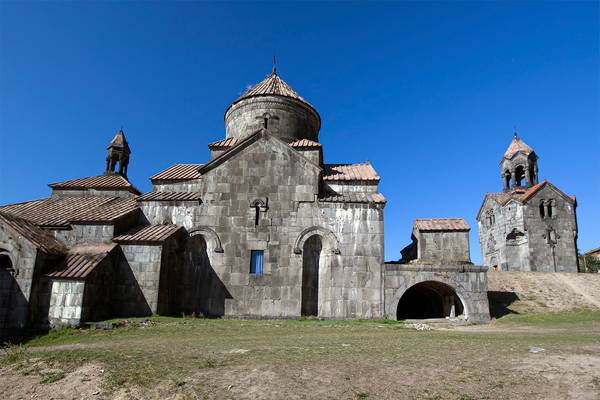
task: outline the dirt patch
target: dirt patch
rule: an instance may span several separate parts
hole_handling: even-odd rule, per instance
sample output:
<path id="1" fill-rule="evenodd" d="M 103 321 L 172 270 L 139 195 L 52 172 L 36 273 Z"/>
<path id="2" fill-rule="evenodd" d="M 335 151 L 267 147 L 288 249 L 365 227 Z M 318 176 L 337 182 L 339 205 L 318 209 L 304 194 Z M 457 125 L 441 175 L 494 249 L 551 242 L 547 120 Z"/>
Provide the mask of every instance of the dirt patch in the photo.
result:
<path id="1" fill-rule="evenodd" d="M 66 372 L 59 368 L 48 366 L 41 363 L 36 363 L 25 368 L 17 365 L 0 369 L 0 380 L 4 399 L 62 399 L 69 400 L 97 398 L 101 399 L 106 398 L 102 394 L 100 386 L 104 370 L 100 365 L 89 364 L 82 366 L 71 372 Z"/>

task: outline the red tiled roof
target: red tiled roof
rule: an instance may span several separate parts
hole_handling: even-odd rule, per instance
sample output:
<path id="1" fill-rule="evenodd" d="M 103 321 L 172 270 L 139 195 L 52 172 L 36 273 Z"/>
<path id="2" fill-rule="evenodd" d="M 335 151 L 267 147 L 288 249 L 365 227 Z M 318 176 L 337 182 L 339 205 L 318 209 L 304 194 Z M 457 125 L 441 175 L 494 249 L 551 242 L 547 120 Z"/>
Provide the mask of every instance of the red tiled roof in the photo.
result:
<path id="1" fill-rule="evenodd" d="M 37 248 L 46 254 L 61 255 L 65 254 L 67 251 L 66 247 L 47 232 L 37 226 L 31 222 L 24 219 L 8 213 L 0 212 L 0 223 L 12 229 L 17 234 L 23 237 L 31 243 Z"/>
<path id="2" fill-rule="evenodd" d="M 233 146 L 234 146 L 238 143 L 238 139 L 233 137 L 229 138 L 227 138 L 223 140 L 214 142 L 209 144 L 208 146 L 210 150 L 224 150 L 228 149 Z"/>
<path id="3" fill-rule="evenodd" d="M 515 136 L 506 151 L 504 155 L 504 157 L 509 159 L 515 154 L 518 152 L 522 152 L 526 154 L 527 155 L 531 154 L 533 151 L 530 146 L 529 146 L 524 142 L 522 140 Z"/>
<path id="4" fill-rule="evenodd" d="M 200 193 L 196 192 L 168 192 L 156 191 L 147 193 L 142 196 L 137 198 L 137 202 L 146 201 L 201 201 Z"/>
<path id="5" fill-rule="evenodd" d="M 151 177 L 151 181 L 176 181 L 187 180 L 200 179 L 201 175 L 198 170 L 204 164 L 174 164 L 174 165 L 158 173 Z"/>
<path id="6" fill-rule="evenodd" d="M 52 183 L 47 185 L 53 189 L 66 190 L 83 190 L 87 189 L 104 190 L 126 190 L 136 194 L 141 193 L 126 179 L 120 175 L 115 174 L 113 175 L 103 175 L 92 177 L 81 178 L 62 182 Z"/>
<path id="7" fill-rule="evenodd" d="M 487 195 L 493 199 L 501 205 L 505 205 L 512 199 L 517 200 L 515 201 L 523 202 L 527 200 L 531 197 L 549 181 L 545 180 L 544 181 L 528 188 L 516 188 L 506 192 L 487 193 Z"/>
<path id="8" fill-rule="evenodd" d="M 78 215 L 69 219 L 69 222 L 74 223 L 110 223 L 138 209 L 138 207 L 136 199 L 130 198 L 119 198 L 117 197 L 106 203 L 94 208 L 81 213 Z"/>
<path id="9" fill-rule="evenodd" d="M 309 103 L 305 100 L 293 89 L 274 72 L 273 72 L 262 81 L 256 85 L 250 88 L 232 103 L 235 104 L 244 99 L 257 96 L 273 95 L 282 96 L 298 100 L 308 105 L 312 108 Z"/>
<path id="10" fill-rule="evenodd" d="M 293 148 L 319 148 L 323 146 L 319 143 L 308 139 L 300 139 L 290 143 L 289 146 Z"/>
<path id="11" fill-rule="evenodd" d="M 386 199 L 382 194 L 378 193 L 352 192 L 347 193 L 334 193 L 324 194 L 318 197 L 320 202 L 347 203 L 373 203 L 382 204 L 386 203 Z"/>
<path id="12" fill-rule="evenodd" d="M 116 243 L 161 243 L 179 230 L 184 228 L 176 225 L 148 225 L 150 226 L 138 227 L 127 233 L 119 236 L 113 239 Z"/>
<path id="13" fill-rule="evenodd" d="M 442 218 L 438 219 L 415 219 L 413 226 L 413 228 L 422 231 L 466 231 L 470 230 L 469 226 L 464 219 L 460 218 Z"/>
<path id="14" fill-rule="evenodd" d="M 88 196 L 84 197 L 72 196 L 67 197 L 51 198 L 1 207 L 0 210 L 20 217 L 30 221 L 39 226 L 48 227 L 60 227 L 67 228 L 71 221 L 92 222 L 111 222 L 122 216 L 134 210 L 137 206 L 135 199 L 131 198 Z"/>
<path id="15" fill-rule="evenodd" d="M 378 182 L 380 178 L 370 163 L 363 164 L 324 164 L 323 180 L 328 181 L 371 181 Z"/>
<path id="16" fill-rule="evenodd" d="M 109 244 L 87 245 L 82 245 L 73 247 L 62 264 L 57 268 L 48 273 L 47 276 L 54 278 L 67 279 L 85 279 L 101 262 L 107 258 L 111 251 L 118 246 L 114 243 Z"/>

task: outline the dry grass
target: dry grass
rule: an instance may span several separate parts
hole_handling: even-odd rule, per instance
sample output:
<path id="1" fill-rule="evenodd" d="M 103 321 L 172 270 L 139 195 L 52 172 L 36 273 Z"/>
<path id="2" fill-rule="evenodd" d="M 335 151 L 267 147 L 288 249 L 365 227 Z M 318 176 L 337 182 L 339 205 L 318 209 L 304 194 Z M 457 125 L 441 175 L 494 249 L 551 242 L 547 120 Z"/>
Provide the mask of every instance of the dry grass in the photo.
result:
<path id="1" fill-rule="evenodd" d="M 0 383 L 11 398 L 30 397 L 33 392 L 56 398 L 79 398 L 93 395 L 98 398 L 408 398 L 416 399 L 597 398 L 600 377 L 600 312 L 582 311 L 538 316 L 511 316 L 490 326 L 426 331 L 416 331 L 394 321 L 248 321 L 154 318 L 149 326 L 135 323 L 111 331 L 89 330 L 62 330 L 30 341 L 24 348 L 8 348 L 0 360 Z M 543 352 L 535 354 L 528 352 L 531 346 L 545 348 Z"/>

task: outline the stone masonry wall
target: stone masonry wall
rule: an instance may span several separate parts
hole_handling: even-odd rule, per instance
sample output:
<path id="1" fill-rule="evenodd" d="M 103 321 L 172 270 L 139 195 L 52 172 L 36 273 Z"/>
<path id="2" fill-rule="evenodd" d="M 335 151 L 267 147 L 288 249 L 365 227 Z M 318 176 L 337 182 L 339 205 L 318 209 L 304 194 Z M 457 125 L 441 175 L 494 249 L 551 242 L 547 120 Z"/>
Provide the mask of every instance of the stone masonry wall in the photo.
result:
<path id="1" fill-rule="evenodd" d="M 369 318 L 382 316 L 381 269 L 383 258 L 383 211 L 379 206 L 364 204 L 349 205 L 317 202 L 316 197 L 319 192 L 319 169 L 284 143 L 265 135 L 221 165 L 205 173 L 202 197 L 204 203 L 195 218 L 193 230 L 205 227 L 216 233 L 200 232 L 213 249 L 207 253 L 216 277 L 225 287 L 225 316 L 246 317 L 299 317 L 301 307 L 302 269 L 302 254 L 295 254 L 296 243 L 314 234 L 323 236 L 323 266 L 320 277 L 319 316 L 334 318 Z M 264 273 L 260 275 L 249 274 L 250 250 L 264 250 Z M 224 253 L 215 253 L 213 244 L 216 240 L 213 236 L 219 237 Z M 262 201 L 256 225 L 255 199 Z"/>
<path id="2" fill-rule="evenodd" d="M 11 337 L 19 334 L 28 324 L 28 309 L 38 255 L 38 251 L 27 242 L 16 237 L 9 229 L 0 224 L 0 251 L 11 259 L 14 271 L 0 271 L 0 338 Z"/>
<path id="3" fill-rule="evenodd" d="M 117 283 L 119 303 L 121 304 L 121 312 L 123 316 L 144 316 L 157 313 L 160 276 L 162 245 L 154 245 L 120 244 L 124 257 L 119 264 L 118 274 L 119 278 Z"/>
<path id="4" fill-rule="evenodd" d="M 422 232 L 414 231 L 413 235 L 418 238 L 417 246 L 418 252 L 418 258 L 422 260 L 455 261 L 461 261 L 466 262 L 470 261 L 469 244 L 469 232 L 464 232 L 428 231 Z"/>
<path id="5" fill-rule="evenodd" d="M 574 206 L 547 184 L 529 200 L 525 206 L 523 215 L 527 229 L 529 248 L 529 262 L 531 266 L 531 271 L 548 272 L 577 272 L 576 217 Z M 551 200 L 553 205 L 552 217 L 541 218 L 539 207 L 540 200 Z"/>
<path id="6" fill-rule="evenodd" d="M 474 266 L 454 265 L 450 264 L 444 265 L 417 265 L 395 264 L 385 264 L 385 316 L 391 319 L 395 319 L 399 301 L 404 293 L 411 287 L 419 283 L 432 281 L 447 285 L 455 291 L 463 304 L 467 321 L 473 323 L 487 323 L 490 319 L 487 292 L 487 269 Z"/>
<path id="7" fill-rule="evenodd" d="M 51 289 L 50 305 L 48 315 L 50 326 L 62 326 L 60 325 L 78 326 L 81 320 L 83 307 L 83 301 L 85 286 L 85 281 L 63 280 L 52 280 Z"/>

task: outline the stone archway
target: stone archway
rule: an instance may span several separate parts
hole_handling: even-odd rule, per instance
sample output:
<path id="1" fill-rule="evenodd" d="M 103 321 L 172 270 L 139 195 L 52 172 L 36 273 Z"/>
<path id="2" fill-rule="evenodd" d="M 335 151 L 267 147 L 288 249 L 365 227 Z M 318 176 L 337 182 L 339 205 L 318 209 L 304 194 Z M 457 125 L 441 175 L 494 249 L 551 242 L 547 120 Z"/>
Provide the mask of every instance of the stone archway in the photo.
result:
<path id="1" fill-rule="evenodd" d="M 405 293 L 412 287 L 424 282 L 434 282 L 435 288 L 441 288 L 440 284 L 451 288 L 460 301 L 463 308 L 462 314 L 467 322 L 480 323 L 489 321 L 489 304 L 487 298 L 487 268 L 471 266 L 419 266 L 399 264 L 386 264 L 384 285 L 385 289 L 385 316 L 390 319 L 397 319 L 399 303 Z M 455 316 L 457 311 L 455 303 Z"/>
<path id="2" fill-rule="evenodd" d="M 463 314 L 465 308 L 462 301 L 451 286 L 440 282 L 432 281 L 425 281 L 412 286 L 405 291 L 398 302 L 396 313 L 397 320 L 412 319 L 421 319 L 455 317 Z"/>
<path id="3" fill-rule="evenodd" d="M 318 316 L 319 295 L 320 281 L 319 283 L 320 272 L 322 272 L 322 265 L 323 258 L 321 253 L 323 247 L 321 237 L 317 234 L 313 235 L 304 242 L 302 254 L 302 271 L 301 316 Z"/>
<path id="4" fill-rule="evenodd" d="M 340 249 L 340 245 L 339 241 L 334 233 L 328 229 L 320 227 L 315 226 L 306 229 L 300 233 L 295 242 L 293 250 L 295 254 L 302 254 L 303 247 L 305 242 L 312 236 L 316 234 L 323 238 L 323 244 L 331 254 L 335 254 L 337 255 L 341 254 Z"/>
<path id="5" fill-rule="evenodd" d="M 335 315 L 335 303 L 332 279 L 332 271 L 339 266 L 340 244 L 335 234 L 326 228 L 313 226 L 302 231 L 297 238 L 294 245 L 294 254 L 300 257 L 295 257 L 291 264 L 297 266 L 299 282 L 301 282 L 298 301 L 298 308 L 296 312 L 300 315 L 327 318 Z"/>
<path id="6" fill-rule="evenodd" d="M 202 235 L 206 238 L 207 242 L 210 241 L 212 242 L 212 251 L 216 253 L 223 253 L 224 251 L 222 246 L 221 241 L 217 233 L 212 229 L 208 227 L 202 226 L 198 227 L 188 230 L 190 237 L 197 235 Z"/>

